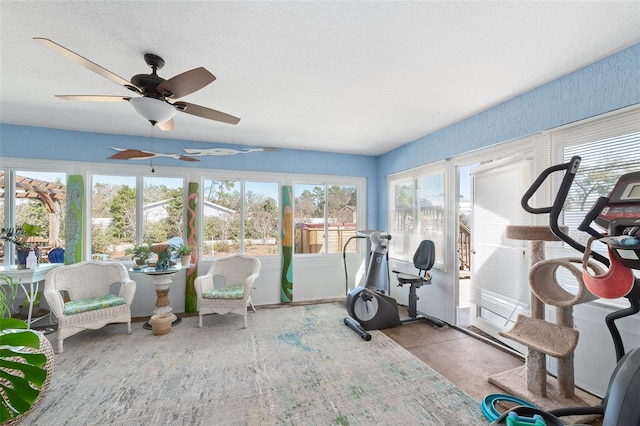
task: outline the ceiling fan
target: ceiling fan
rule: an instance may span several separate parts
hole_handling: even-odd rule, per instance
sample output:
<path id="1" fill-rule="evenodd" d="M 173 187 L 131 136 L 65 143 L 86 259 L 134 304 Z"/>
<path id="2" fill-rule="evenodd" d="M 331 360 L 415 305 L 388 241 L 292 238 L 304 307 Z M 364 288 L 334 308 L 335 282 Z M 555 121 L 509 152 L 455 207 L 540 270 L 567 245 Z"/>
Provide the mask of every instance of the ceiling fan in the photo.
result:
<path id="1" fill-rule="evenodd" d="M 154 54 L 148 53 L 144 55 L 144 60 L 152 70 L 151 74 L 136 74 L 128 81 L 112 72 L 55 42 L 49 39 L 35 36 L 35 40 L 67 58 L 113 82 L 130 90 L 141 96 L 78 95 L 56 95 L 58 98 L 75 101 L 106 102 L 117 102 L 128 101 L 138 113 L 154 125 L 165 131 L 172 130 L 174 126 L 173 117 L 177 112 L 181 112 L 211 120 L 232 124 L 237 124 L 241 119 L 231 115 L 202 106 L 182 101 L 170 102 L 171 100 L 183 97 L 201 89 L 215 80 L 215 76 L 203 67 L 196 68 L 185 72 L 166 80 L 156 74 L 166 64 L 162 58 Z"/>

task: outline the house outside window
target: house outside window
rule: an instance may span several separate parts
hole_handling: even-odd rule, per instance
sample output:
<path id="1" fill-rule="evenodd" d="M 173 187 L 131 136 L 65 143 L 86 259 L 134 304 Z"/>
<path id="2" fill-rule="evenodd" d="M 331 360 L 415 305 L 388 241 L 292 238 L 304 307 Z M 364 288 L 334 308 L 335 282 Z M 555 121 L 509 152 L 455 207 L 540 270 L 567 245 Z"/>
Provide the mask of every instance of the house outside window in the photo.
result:
<path id="1" fill-rule="evenodd" d="M 184 214 L 183 201 L 183 190 L 184 180 L 180 178 L 143 177 L 143 204 L 142 208 L 143 226 L 143 242 L 148 244 L 161 243 L 168 243 L 179 237 L 183 242 L 183 218 Z"/>
<path id="2" fill-rule="evenodd" d="M 240 253 L 257 256 L 278 255 L 279 213 L 279 182 L 264 182 L 252 180 L 232 179 L 234 180 L 205 180 L 203 187 L 203 239 L 202 244 L 205 257 L 218 256 L 226 256 Z"/>

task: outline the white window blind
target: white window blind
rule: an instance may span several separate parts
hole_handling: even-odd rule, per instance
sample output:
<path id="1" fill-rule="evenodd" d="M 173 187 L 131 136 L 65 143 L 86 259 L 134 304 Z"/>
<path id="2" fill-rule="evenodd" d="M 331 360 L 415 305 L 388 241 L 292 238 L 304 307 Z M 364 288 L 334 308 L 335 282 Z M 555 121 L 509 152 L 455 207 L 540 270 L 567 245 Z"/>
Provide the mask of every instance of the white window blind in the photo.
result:
<path id="1" fill-rule="evenodd" d="M 434 241 L 436 252 L 436 265 L 444 265 L 446 260 L 445 223 L 446 214 L 445 195 L 446 191 L 445 184 L 446 174 L 441 167 L 424 167 L 394 176 L 389 176 L 388 183 L 390 198 L 388 217 L 388 231 L 392 236 L 389 247 L 390 257 L 411 261 L 415 251 L 422 240 L 428 239 Z"/>
<path id="2" fill-rule="evenodd" d="M 529 309 L 529 296 L 528 273 L 530 262 L 528 242 L 511 240 L 506 237 L 505 233 L 507 225 L 527 225 L 531 223 L 531 216 L 521 208 L 520 200 L 530 185 L 532 172 L 532 159 L 512 157 L 484 165 L 472 170 L 474 198 L 472 236 L 473 249 L 471 301 L 479 307 L 488 310 L 504 319 L 503 327 L 513 317 L 515 312 L 526 313 Z"/>
<path id="3" fill-rule="evenodd" d="M 555 153 L 553 160 L 555 164 L 569 161 L 574 156 L 581 156 L 581 164 L 565 203 L 562 218 L 564 225 L 569 226 L 569 235 L 585 246 L 589 234 L 576 230 L 599 196 L 608 196 L 620 176 L 626 173 L 640 170 L 640 107 L 633 107 L 623 111 L 590 120 L 582 124 L 574 125 L 550 132 L 551 151 Z M 566 246 L 556 251 L 554 257 L 574 256 L 578 254 L 573 248 Z M 575 281 L 569 277 L 558 280 L 568 291 L 575 291 Z M 592 248 L 607 256 L 604 244 L 597 244 Z M 612 303 L 626 305 L 623 299 Z M 594 228 L 599 228 L 594 224 Z"/>

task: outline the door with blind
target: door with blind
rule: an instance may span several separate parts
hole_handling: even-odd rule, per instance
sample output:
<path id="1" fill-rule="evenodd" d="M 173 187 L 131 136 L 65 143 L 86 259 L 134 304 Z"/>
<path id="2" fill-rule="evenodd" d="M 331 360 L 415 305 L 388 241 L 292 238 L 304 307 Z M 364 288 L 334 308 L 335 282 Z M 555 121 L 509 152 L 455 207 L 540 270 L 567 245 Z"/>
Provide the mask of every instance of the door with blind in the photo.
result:
<path id="1" fill-rule="evenodd" d="M 530 263 L 528 242 L 511 240 L 506 237 L 506 226 L 511 225 L 527 225 L 533 222 L 532 216 L 523 210 L 520 203 L 522 197 L 534 179 L 534 166 L 532 156 L 523 154 L 498 160 L 486 162 L 471 169 L 472 187 L 472 241 L 471 304 L 470 321 L 472 325 L 500 340 L 508 341 L 498 335 L 499 331 L 510 329 L 518 314 L 529 314 L 529 297 L 528 274 Z M 508 340 L 509 346 L 522 350 L 513 342 Z"/>

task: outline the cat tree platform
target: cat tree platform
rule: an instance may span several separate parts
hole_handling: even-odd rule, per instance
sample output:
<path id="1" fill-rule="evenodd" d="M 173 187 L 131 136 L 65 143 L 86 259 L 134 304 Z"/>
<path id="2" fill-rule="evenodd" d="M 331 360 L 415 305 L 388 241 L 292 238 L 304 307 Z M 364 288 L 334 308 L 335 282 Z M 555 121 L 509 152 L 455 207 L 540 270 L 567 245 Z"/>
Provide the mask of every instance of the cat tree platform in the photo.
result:
<path id="1" fill-rule="evenodd" d="M 519 315 L 514 325 L 509 331 L 500 333 L 501 335 L 524 345 L 531 349 L 539 351 L 556 358 L 564 358 L 572 354 L 577 345 L 579 333 L 576 330 L 542 320 L 521 315 Z"/>
<path id="2" fill-rule="evenodd" d="M 488 377 L 489 382 L 505 390 L 509 393 L 531 402 L 543 410 L 598 405 L 600 400 L 574 387 L 574 352 L 578 342 L 579 332 L 573 328 L 573 306 L 596 298 L 584 287 L 581 270 L 575 267 L 573 263 L 580 263 L 581 259 L 570 258 L 545 260 L 544 247 L 545 241 L 559 241 L 548 226 L 508 226 L 506 230 L 507 238 L 518 240 L 529 240 L 531 245 L 531 267 L 529 275 L 530 292 L 530 316 L 519 315 L 513 327 L 509 331 L 500 332 L 501 335 L 526 346 L 528 349 L 524 366 Z M 579 291 L 575 295 L 565 291 L 555 278 L 559 267 L 568 270 L 578 282 Z M 557 359 L 557 379 L 546 372 L 546 356 L 551 356 Z M 545 304 L 556 306 L 556 319 L 555 324 L 545 319 Z M 571 423 L 587 423 L 598 417 L 592 415 L 562 418 Z"/>

